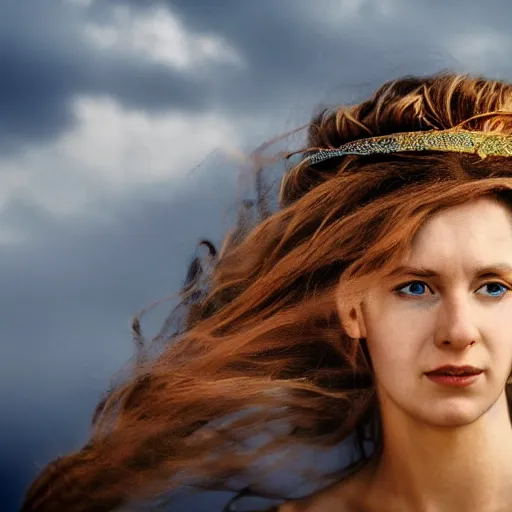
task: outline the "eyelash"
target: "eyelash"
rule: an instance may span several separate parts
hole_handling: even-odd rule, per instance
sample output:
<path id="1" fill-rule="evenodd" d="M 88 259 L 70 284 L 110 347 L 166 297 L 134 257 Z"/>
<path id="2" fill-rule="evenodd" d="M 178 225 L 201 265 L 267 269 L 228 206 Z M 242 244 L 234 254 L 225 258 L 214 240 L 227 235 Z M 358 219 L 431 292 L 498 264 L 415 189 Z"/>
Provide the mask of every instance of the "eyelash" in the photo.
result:
<path id="1" fill-rule="evenodd" d="M 425 282 L 417 280 L 413 280 L 415 281 L 410 281 L 398 286 L 398 287 L 394 288 L 394 292 L 398 294 L 397 295 L 405 297 L 421 297 L 421 295 L 413 295 L 405 293 L 400 291 L 404 288 L 413 284 L 417 284 L 417 283 L 425 285 L 429 290 L 430 288 Z M 501 295 L 497 296 L 490 295 L 487 297 L 496 298 L 502 298 L 507 292 L 512 290 L 509 286 L 497 281 L 493 281 L 482 284 L 482 287 L 493 284 L 497 284 L 505 288 L 505 292 Z"/>

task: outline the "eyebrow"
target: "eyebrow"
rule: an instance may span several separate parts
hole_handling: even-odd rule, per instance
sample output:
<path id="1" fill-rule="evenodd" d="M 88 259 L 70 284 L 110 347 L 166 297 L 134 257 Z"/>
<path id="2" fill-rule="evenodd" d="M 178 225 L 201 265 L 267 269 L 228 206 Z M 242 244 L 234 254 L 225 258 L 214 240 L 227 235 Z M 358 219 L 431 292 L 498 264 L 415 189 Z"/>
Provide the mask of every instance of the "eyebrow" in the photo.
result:
<path id="1" fill-rule="evenodd" d="M 437 271 L 423 266 L 416 267 L 405 265 L 403 265 L 396 268 L 386 276 L 391 277 L 399 275 L 409 275 L 423 277 L 439 277 L 440 275 Z M 486 277 L 499 276 L 508 273 L 512 273 L 512 266 L 507 263 L 497 263 L 499 264 L 490 265 L 474 269 L 474 273 L 477 278 Z"/>

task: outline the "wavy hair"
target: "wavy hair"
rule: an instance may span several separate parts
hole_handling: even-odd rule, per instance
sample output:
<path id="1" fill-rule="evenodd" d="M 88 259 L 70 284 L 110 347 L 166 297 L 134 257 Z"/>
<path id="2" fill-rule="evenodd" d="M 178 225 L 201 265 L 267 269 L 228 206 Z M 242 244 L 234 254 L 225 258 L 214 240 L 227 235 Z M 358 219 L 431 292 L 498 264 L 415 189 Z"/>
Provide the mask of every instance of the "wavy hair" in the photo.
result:
<path id="1" fill-rule="evenodd" d="M 95 409 L 90 439 L 83 448 L 56 460 L 44 468 L 26 492 L 21 512 L 57 512 L 108 511 L 163 495 L 167 491 L 191 484 L 198 489 L 236 490 L 239 496 L 250 494 L 288 500 L 261 484 L 266 469 L 254 466 L 268 454 L 278 455 L 272 467 L 286 468 L 301 446 L 325 451 L 351 439 L 357 455 L 349 464 L 317 475 L 320 487 L 328 480 L 341 479 L 358 470 L 381 453 L 380 418 L 371 363 L 364 339 L 351 339 L 344 330 L 337 307 L 339 300 L 348 305 L 363 293 L 368 284 L 398 264 L 410 249 L 410 241 L 428 218 L 437 212 L 487 195 L 511 208 L 512 160 L 504 157 L 480 157 L 468 154 L 434 152 L 338 157 L 311 167 L 305 157 L 316 149 L 333 148 L 356 139 L 401 132 L 462 127 L 471 130 L 512 134 L 512 84 L 448 71 L 424 77 L 406 76 L 385 83 L 361 104 L 321 109 L 309 123 L 305 147 L 278 156 L 287 166 L 279 186 L 277 209 L 271 212 L 259 165 L 255 172 L 259 193 L 257 202 L 244 202 L 238 221 L 225 237 L 219 252 L 209 239 L 200 242 L 209 252 L 208 258 L 194 258 L 180 293 L 182 300 L 152 343 L 146 343 L 140 329 L 140 315 L 131 324 L 139 355 L 129 377 L 111 387 Z M 268 432 L 267 442 L 251 446 L 251 439 Z M 149 349 L 158 341 L 162 350 L 153 357 Z M 244 474 L 243 489 L 232 482 Z"/>

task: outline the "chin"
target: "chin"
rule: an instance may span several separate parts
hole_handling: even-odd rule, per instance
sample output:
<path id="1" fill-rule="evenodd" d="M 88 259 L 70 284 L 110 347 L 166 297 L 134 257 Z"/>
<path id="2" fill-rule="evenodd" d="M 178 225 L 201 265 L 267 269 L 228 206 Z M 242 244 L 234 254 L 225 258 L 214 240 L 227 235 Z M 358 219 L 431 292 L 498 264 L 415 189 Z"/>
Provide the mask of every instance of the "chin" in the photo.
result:
<path id="1" fill-rule="evenodd" d="M 443 428 L 450 428 L 466 426 L 475 422 L 485 414 L 486 409 L 478 406 L 473 401 L 464 400 L 450 401 L 447 403 L 440 404 L 432 409 L 428 410 L 423 410 L 420 415 L 422 422 L 435 426 Z"/>
<path id="2" fill-rule="evenodd" d="M 429 422 L 432 426 L 443 428 L 452 428 L 463 427 L 471 424 L 478 420 L 480 416 L 460 413 L 453 412 L 455 413 L 449 413 L 437 418 L 431 418 Z"/>

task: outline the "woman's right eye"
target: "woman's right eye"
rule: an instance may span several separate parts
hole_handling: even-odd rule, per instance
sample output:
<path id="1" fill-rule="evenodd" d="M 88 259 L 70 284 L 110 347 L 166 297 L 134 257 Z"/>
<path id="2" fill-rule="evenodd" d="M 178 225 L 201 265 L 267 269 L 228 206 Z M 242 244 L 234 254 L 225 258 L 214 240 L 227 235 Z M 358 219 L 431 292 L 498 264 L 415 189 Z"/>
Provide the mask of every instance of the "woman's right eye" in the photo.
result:
<path id="1" fill-rule="evenodd" d="M 402 284 L 395 288 L 394 291 L 401 295 L 411 295 L 411 294 L 401 291 L 405 288 L 413 286 L 413 284 L 417 291 L 418 284 L 419 285 L 423 287 L 427 287 L 427 286 L 424 282 L 420 281 L 410 281 L 410 282 Z M 417 296 L 418 295 L 413 292 L 412 294 L 413 296 Z"/>

